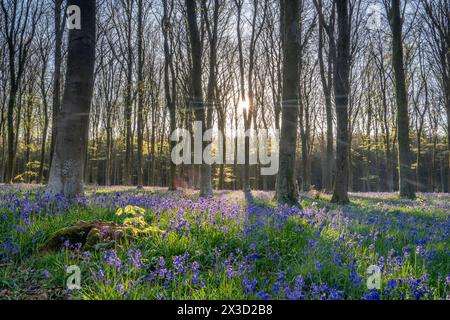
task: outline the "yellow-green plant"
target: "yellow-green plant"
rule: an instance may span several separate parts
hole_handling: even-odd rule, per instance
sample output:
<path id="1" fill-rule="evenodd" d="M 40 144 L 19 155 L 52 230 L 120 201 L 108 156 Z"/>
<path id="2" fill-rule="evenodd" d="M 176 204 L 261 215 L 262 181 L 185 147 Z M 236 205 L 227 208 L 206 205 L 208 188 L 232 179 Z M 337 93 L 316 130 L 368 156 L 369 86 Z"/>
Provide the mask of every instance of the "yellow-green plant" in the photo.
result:
<path id="1" fill-rule="evenodd" d="M 145 220 L 144 216 L 146 211 L 142 208 L 137 206 L 129 205 L 123 208 L 119 208 L 116 212 L 116 216 L 120 216 L 124 215 L 128 217 L 126 217 L 123 222 L 124 226 L 136 236 L 140 233 L 159 232 L 164 232 L 155 226 L 150 226 Z"/>
<path id="2" fill-rule="evenodd" d="M 119 216 L 124 215 L 139 216 L 143 216 L 145 213 L 145 209 L 144 209 L 140 207 L 131 205 L 127 205 L 127 206 L 123 208 L 119 208 L 116 212 L 116 215 Z"/>

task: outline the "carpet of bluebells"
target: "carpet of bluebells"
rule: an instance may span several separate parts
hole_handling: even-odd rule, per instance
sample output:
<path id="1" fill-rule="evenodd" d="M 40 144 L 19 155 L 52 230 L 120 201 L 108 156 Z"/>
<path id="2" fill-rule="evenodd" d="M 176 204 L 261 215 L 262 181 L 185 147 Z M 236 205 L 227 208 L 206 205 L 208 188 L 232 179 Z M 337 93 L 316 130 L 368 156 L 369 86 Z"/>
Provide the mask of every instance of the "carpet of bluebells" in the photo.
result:
<path id="1" fill-rule="evenodd" d="M 422 194 L 414 201 L 398 199 L 394 194 L 372 193 L 351 195 L 352 204 L 347 206 L 330 205 L 327 195 L 301 195 L 302 208 L 278 205 L 272 201 L 273 193 L 260 191 L 245 195 L 241 192 L 222 191 L 209 198 L 199 198 L 194 191 L 167 192 L 162 190 L 149 190 L 144 191 L 107 189 L 87 192 L 85 197 L 69 203 L 63 196 L 47 196 L 41 190 L 0 192 L 0 299 L 374 299 L 450 299 L 450 194 Z M 65 242 L 59 251 L 45 255 L 37 253 L 40 246 L 59 229 L 75 224 L 78 220 L 89 221 L 101 220 L 122 223 L 126 217 L 117 214 L 117 209 L 133 206 L 145 209 L 145 223 L 161 230 L 112 247 L 99 246 L 90 251 L 80 250 L 80 244 Z M 81 270 L 81 290 L 68 290 L 66 286 L 66 267 L 77 264 Z M 381 269 L 381 289 L 367 289 L 367 268 L 373 264 Z"/>

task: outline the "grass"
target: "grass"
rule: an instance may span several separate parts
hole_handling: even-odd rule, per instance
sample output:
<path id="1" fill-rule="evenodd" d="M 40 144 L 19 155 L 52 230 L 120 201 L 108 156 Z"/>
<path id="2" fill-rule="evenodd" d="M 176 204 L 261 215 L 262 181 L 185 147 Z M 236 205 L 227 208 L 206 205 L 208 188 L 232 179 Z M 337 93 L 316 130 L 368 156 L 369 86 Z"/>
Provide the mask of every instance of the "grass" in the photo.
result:
<path id="1" fill-rule="evenodd" d="M 200 199 L 194 192 L 184 191 L 170 193 L 161 189 L 142 191 L 109 189 L 91 191 L 76 204 L 70 204 L 62 197 L 49 197 L 36 190 L 3 192 L 0 197 L 0 299 L 445 299 L 449 296 L 450 276 L 450 195 L 422 194 L 417 201 L 401 200 L 391 194 L 364 193 L 351 195 L 352 204 L 347 206 L 331 205 L 326 195 L 301 194 L 302 209 L 278 205 L 271 201 L 273 194 L 269 192 L 253 192 L 253 197 L 246 197 L 240 192 L 219 192 L 214 198 Z M 133 214 L 116 215 L 117 210 L 128 205 L 144 208 L 145 226 L 162 229 L 163 233 L 151 232 L 108 247 L 102 246 L 88 252 L 78 249 L 75 244 L 68 244 L 56 252 L 44 255 L 37 254 L 38 250 L 49 237 L 61 228 L 73 225 L 79 220 L 90 221 L 102 220 L 120 223 L 133 218 Z M 81 271 L 81 290 L 68 290 L 66 267 L 77 265 Z M 367 268 L 372 265 L 381 268 L 381 288 L 369 290 L 367 286 Z"/>

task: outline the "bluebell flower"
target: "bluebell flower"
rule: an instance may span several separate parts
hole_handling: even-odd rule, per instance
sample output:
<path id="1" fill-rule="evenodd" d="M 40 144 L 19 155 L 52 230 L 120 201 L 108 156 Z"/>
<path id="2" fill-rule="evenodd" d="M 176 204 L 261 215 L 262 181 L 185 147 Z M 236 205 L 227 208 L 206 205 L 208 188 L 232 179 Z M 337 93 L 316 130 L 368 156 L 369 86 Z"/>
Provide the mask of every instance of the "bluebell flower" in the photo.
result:
<path id="1" fill-rule="evenodd" d="M 398 284 L 396 280 L 394 279 L 390 279 L 389 281 L 388 279 L 387 288 L 389 289 L 393 289 L 397 288 Z"/>
<path id="2" fill-rule="evenodd" d="M 323 264 L 321 262 L 317 261 L 315 264 L 315 266 L 316 270 L 320 272 L 323 268 Z"/>
<path id="3" fill-rule="evenodd" d="M 344 298 L 344 293 L 341 291 L 335 289 L 331 289 L 329 295 L 328 299 L 331 300 L 340 300 Z"/>
<path id="4" fill-rule="evenodd" d="M 378 291 L 373 289 L 369 291 L 370 292 L 362 297 L 362 300 L 380 300 L 380 295 Z"/>
<path id="5" fill-rule="evenodd" d="M 142 255 L 140 250 L 134 247 L 128 251 L 128 256 L 133 266 L 138 269 L 142 267 L 144 265 L 142 261 L 141 262 Z"/>
<path id="6" fill-rule="evenodd" d="M 230 278 L 234 277 L 237 274 L 234 271 L 232 266 L 230 265 L 229 264 L 226 268 L 227 277 Z"/>
<path id="7" fill-rule="evenodd" d="M 106 251 L 103 261 L 110 265 L 114 267 L 118 270 L 120 270 L 122 266 L 120 258 L 117 256 L 117 252 L 114 250 L 110 250 Z"/>
<path id="8" fill-rule="evenodd" d="M 117 291 L 123 296 L 127 295 L 127 291 L 125 291 L 122 284 L 119 284 L 117 287 Z"/>
<path id="9" fill-rule="evenodd" d="M 193 272 L 197 272 L 199 269 L 199 263 L 196 261 L 195 260 L 192 264 L 191 269 Z"/>
<path id="10" fill-rule="evenodd" d="M 270 299 L 270 295 L 269 294 L 264 292 L 265 291 L 259 291 L 258 294 L 259 299 L 264 300 L 268 300 Z"/>
<path id="11" fill-rule="evenodd" d="M 424 250 L 423 246 L 419 245 L 420 246 L 417 246 L 415 251 L 417 255 L 422 255 L 424 251 Z"/>

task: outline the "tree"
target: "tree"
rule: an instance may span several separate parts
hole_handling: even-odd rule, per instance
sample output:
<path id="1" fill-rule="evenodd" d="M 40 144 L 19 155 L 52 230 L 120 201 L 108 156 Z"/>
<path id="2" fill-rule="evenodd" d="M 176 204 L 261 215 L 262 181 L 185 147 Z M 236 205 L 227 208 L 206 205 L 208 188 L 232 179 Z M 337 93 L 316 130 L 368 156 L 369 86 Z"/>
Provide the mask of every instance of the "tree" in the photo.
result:
<path id="1" fill-rule="evenodd" d="M 389 79 L 392 72 L 388 70 L 389 66 L 386 61 L 386 56 L 380 30 L 378 30 L 376 34 L 376 48 L 373 48 L 372 53 L 372 57 L 375 63 L 378 75 L 378 83 L 381 97 L 381 110 L 380 110 L 382 122 L 383 141 L 385 150 L 385 157 L 386 161 L 385 172 L 385 182 L 386 180 L 385 190 L 389 192 L 393 192 L 393 165 L 392 152 L 393 154 L 392 145 L 392 139 L 395 139 L 395 134 L 392 134 L 392 123 L 389 101 Z"/>
<path id="2" fill-rule="evenodd" d="M 269 0 L 264 0 L 263 3 L 260 21 L 258 26 L 258 18 L 260 14 L 261 4 L 261 0 L 256 0 L 252 1 L 252 9 L 251 30 L 248 53 L 248 72 L 247 77 L 248 93 L 248 97 L 246 97 L 245 88 L 245 76 L 244 63 L 243 46 L 241 25 L 242 19 L 243 0 L 234 0 L 238 12 L 237 21 L 237 29 L 239 60 L 240 82 L 240 90 L 241 100 L 244 101 L 248 98 L 248 110 L 246 109 L 242 110 L 244 126 L 244 130 L 247 131 L 251 128 L 252 120 L 256 119 L 255 114 L 254 79 L 255 75 L 256 46 L 263 29 L 267 15 Z M 250 139 L 249 135 L 246 135 L 244 141 L 245 145 L 244 156 L 245 161 L 242 169 L 242 188 L 245 192 L 251 190 L 250 181 Z"/>
<path id="3" fill-rule="evenodd" d="M 47 27 L 42 33 L 38 43 L 38 54 L 41 61 L 40 79 L 39 84 L 40 92 L 42 100 L 42 112 L 44 117 L 40 155 L 39 168 L 37 179 L 38 183 L 42 182 L 44 178 L 44 171 L 46 150 L 47 134 L 49 122 L 49 105 L 47 97 L 49 94 L 50 88 L 51 86 L 47 84 L 46 77 L 47 75 L 51 46 L 50 47 L 51 39 Z M 45 27 L 49 26 L 47 22 L 44 26 Z"/>
<path id="4" fill-rule="evenodd" d="M 297 40 L 299 48 L 299 54 L 298 62 L 299 76 L 301 84 L 299 90 L 299 115 L 300 133 L 301 155 L 301 187 L 302 191 L 309 191 L 311 186 L 310 163 L 311 127 L 310 111 L 311 85 L 313 83 L 312 78 L 315 75 L 314 70 L 316 66 L 316 62 L 306 58 L 305 55 L 315 24 L 311 22 L 308 29 L 306 14 L 306 1 L 299 1 L 299 23 Z M 316 20 L 316 15 L 314 15 L 312 20 Z"/>
<path id="5" fill-rule="evenodd" d="M 237 21 L 236 25 L 237 37 L 237 42 L 239 58 L 239 100 L 245 101 L 246 97 L 245 86 L 245 74 L 244 63 L 243 46 L 241 25 L 242 23 L 242 11 L 244 0 L 234 0 L 234 3 L 237 9 Z M 242 189 L 245 190 L 248 188 L 248 182 L 244 180 L 248 179 L 247 178 L 245 164 L 242 168 Z M 237 112 L 235 116 L 236 126 L 237 131 Z M 235 139 L 235 149 L 237 149 L 237 139 Z M 248 158 L 246 153 L 245 158 L 246 163 Z M 238 172 L 236 167 L 235 174 Z M 237 180 L 237 177 L 234 178 Z"/>
<path id="6" fill-rule="evenodd" d="M 137 87 L 138 93 L 137 103 L 138 107 L 137 131 L 137 145 L 138 143 L 137 158 L 138 166 L 137 171 L 138 185 L 138 189 L 143 189 L 143 132 L 144 128 L 143 113 L 143 94 L 144 96 L 143 67 L 144 62 L 143 59 L 143 5 L 143 0 L 138 0 L 138 24 L 137 39 L 138 61 L 138 83 Z"/>
<path id="7" fill-rule="evenodd" d="M 132 125 L 133 93 L 132 91 L 133 87 L 133 58 L 132 35 L 133 11 L 135 0 L 121 0 L 123 6 L 125 11 L 126 19 L 126 23 L 124 27 L 126 46 L 126 79 L 125 102 L 124 114 L 125 130 L 125 146 L 124 177 L 123 181 L 125 185 L 132 185 L 132 159 L 133 155 L 132 148 Z"/>
<path id="8" fill-rule="evenodd" d="M 336 147 L 335 170 L 335 179 L 333 189 L 333 195 L 331 201 L 344 204 L 349 202 L 348 193 L 349 169 L 349 114 L 348 110 L 350 90 L 350 84 L 351 36 L 351 28 L 350 23 L 351 15 L 349 12 L 349 0 L 340 1 L 334 0 L 329 24 L 326 23 L 323 11 L 322 1 L 314 0 L 319 16 L 320 21 L 319 32 L 322 27 L 325 30 L 329 40 L 329 53 L 332 58 L 332 65 L 329 63 L 328 70 L 333 67 L 333 84 L 336 115 Z M 320 61 L 320 52 L 323 48 L 319 48 L 319 61 L 321 71 L 322 87 L 325 83 L 325 101 L 330 93 L 326 90 L 329 89 L 331 78 L 325 79 L 323 62 Z M 329 134 L 332 129 L 332 124 L 330 120 L 330 113 L 327 109 L 327 141 L 330 141 Z M 335 36 L 334 25 L 335 14 L 337 14 L 337 40 Z M 327 159 L 329 158 L 331 146 L 327 143 Z M 326 160 L 327 164 L 326 173 L 328 176 L 330 161 Z M 319 38 L 319 46 L 323 47 Z M 329 180 L 325 182 L 329 185 Z"/>
<path id="9" fill-rule="evenodd" d="M 333 186 L 333 171 L 334 161 L 333 157 L 334 153 L 333 142 L 333 125 L 332 102 L 332 92 L 333 56 L 335 52 L 335 45 L 333 36 L 328 38 L 328 52 L 325 57 L 324 30 L 328 33 L 334 30 L 335 16 L 335 11 L 333 7 L 329 21 L 327 25 L 324 18 L 319 18 L 318 47 L 318 56 L 321 82 L 324 95 L 326 116 L 326 144 L 325 167 L 325 173 L 323 179 L 324 189 L 328 192 L 332 192 Z M 320 11 L 319 15 L 322 16 L 323 5 L 322 0 L 318 0 L 317 7 Z"/>
<path id="10" fill-rule="evenodd" d="M 395 93 L 397 109 L 397 128 L 398 148 L 399 170 L 399 189 L 401 197 L 415 199 L 414 182 L 414 173 L 411 167 L 412 161 L 412 155 L 410 151 L 408 101 L 406 86 L 404 64 L 402 33 L 402 20 L 400 8 L 400 0 L 391 0 L 390 7 L 386 6 L 391 27 L 392 35 L 392 63 L 394 71 L 395 85 Z"/>
<path id="11" fill-rule="evenodd" d="M 282 43 L 283 49 L 283 71 L 282 108 L 282 117 L 279 153 L 279 169 L 276 184 L 276 198 L 278 202 L 298 204 L 298 188 L 295 179 L 295 168 L 299 103 L 298 97 L 299 79 L 298 61 L 299 53 L 298 35 L 299 13 L 299 0 L 283 0 L 281 7 L 284 12 L 282 15 L 284 18 L 282 34 L 283 39 Z"/>
<path id="12" fill-rule="evenodd" d="M 0 5 L 3 15 L 3 21 L 2 32 L 6 40 L 7 49 L 9 61 L 9 95 L 7 109 L 8 154 L 6 172 L 6 182 L 11 183 L 14 177 L 15 138 L 14 123 L 14 114 L 17 96 L 21 82 L 23 78 L 26 63 L 29 56 L 31 44 L 35 34 L 37 23 L 42 13 L 42 4 L 38 4 L 30 0 L 23 1 L 21 0 L 1 0 Z M 15 131 L 18 132 L 18 127 Z"/>
<path id="13" fill-rule="evenodd" d="M 171 41 L 173 32 L 171 24 L 171 21 L 173 9 L 173 1 L 170 1 L 170 9 L 169 6 L 169 2 L 166 0 L 163 3 L 163 15 L 162 24 L 164 43 L 164 88 L 167 107 L 169 111 L 170 125 L 170 131 L 169 138 L 171 133 L 175 131 L 176 127 L 176 100 L 177 94 L 176 85 L 176 81 L 173 58 L 174 56 L 173 48 L 171 45 L 172 41 Z M 172 160 L 170 162 L 170 166 L 168 186 L 170 191 L 176 190 L 175 177 L 176 179 L 176 167 Z M 169 139 L 169 140 L 169 144 L 172 150 L 176 144 L 176 142 Z"/>
<path id="14" fill-rule="evenodd" d="M 58 123 L 58 131 L 48 185 L 47 192 L 53 194 L 64 193 L 70 200 L 83 194 L 83 178 L 85 153 L 88 135 L 89 116 L 93 90 L 94 76 L 96 29 L 96 1 L 68 0 L 68 5 L 77 5 L 80 9 L 81 29 L 69 29 L 66 79 L 61 113 Z"/>
<path id="15" fill-rule="evenodd" d="M 277 175 L 261 176 L 260 171 L 273 152 L 264 155 L 263 140 L 273 130 L 281 130 L 283 84 L 283 50 L 285 17 L 279 1 L 259 0 L 195 0 L 194 20 L 197 25 L 196 43 L 191 41 L 185 1 L 110 0 L 99 6 L 94 87 L 85 160 L 84 182 L 102 185 L 136 184 L 140 187 L 149 184 L 165 187 L 203 187 L 199 177 L 211 182 L 211 188 L 259 189 L 272 190 L 276 188 Z M 349 56 L 345 59 L 338 51 L 340 33 L 337 6 L 346 6 L 336 0 L 298 0 L 298 123 L 294 172 L 296 181 L 303 190 L 314 188 L 332 192 L 333 185 L 343 191 L 393 191 L 398 189 L 399 134 L 397 100 L 390 20 L 384 18 L 377 3 L 384 3 L 390 11 L 391 0 L 375 1 L 347 0 L 347 19 L 350 42 Z M 52 161 L 65 78 L 66 66 L 67 49 L 62 47 L 67 0 L 0 0 L 0 81 L 0 180 L 10 181 L 47 182 Z M 448 0 L 400 2 L 402 24 L 403 68 L 409 120 L 411 183 L 420 183 L 420 191 L 447 191 L 449 175 L 449 57 Z M 203 120 L 202 129 L 217 128 L 221 133 L 223 163 L 203 166 L 204 174 L 200 174 L 201 165 L 176 165 L 170 161 L 171 150 L 178 142 L 169 140 L 169 134 L 178 126 L 194 133 L 195 118 Z M 249 130 L 251 137 L 246 137 L 245 153 L 237 154 L 240 130 Z M 335 161 L 335 146 L 347 152 L 347 163 Z M 335 89 L 347 91 L 347 107 Z M 334 164 L 344 179 L 335 184 Z M 347 79 L 334 84 L 340 58 L 339 75 Z M 190 149 L 211 149 L 208 141 Z"/>
<path id="16" fill-rule="evenodd" d="M 350 25 L 348 4 L 348 0 L 335 1 L 337 16 L 337 20 L 338 38 L 336 44 L 336 48 L 334 68 L 334 92 L 337 124 L 336 147 L 336 174 L 332 198 L 331 202 L 345 203 L 349 203 L 348 192 L 348 174 L 349 170 L 348 155 L 349 142 L 348 125 L 349 83 L 350 61 Z"/>
<path id="17" fill-rule="evenodd" d="M 218 106 L 219 102 L 216 97 L 217 93 L 217 61 L 219 16 L 223 3 L 219 0 L 214 0 L 213 16 L 211 20 L 208 14 L 208 8 L 206 0 L 202 0 L 202 10 L 204 18 L 206 31 L 208 36 L 209 48 L 209 72 L 207 88 L 206 99 L 207 106 L 206 111 L 206 124 L 209 129 L 212 125 L 213 106 L 215 106 L 219 117 L 224 118 L 221 114 L 221 110 Z M 220 179 L 223 187 L 223 165 L 221 165 L 222 175 Z M 225 127 L 219 123 L 222 133 Z M 226 147 L 224 143 L 222 147 Z"/>
<path id="18" fill-rule="evenodd" d="M 53 87 L 52 104 L 52 128 L 50 146 L 50 155 L 49 168 L 51 168 L 52 158 L 56 142 L 58 118 L 61 106 L 61 97 L 60 99 L 61 91 L 61 59 L 62 39 L 64 31 L 64 23 L 61 18 L 62 10 L 63 0 L 54 0 L 54 21 L 55 39 L 54 62 Z"/>
<path id="19" fill-rule="evenodd" d="M 436 63 L 439 75 L 442 81 L 442 94 L 445 102 L 445 106 L 447 117 L 447 149 L 448 153 L 447 158 L 447 192 L 450 192 L 450 13 L 450 0 L 438 0 L 433 4 L 428 1 L 421 0 L 427 17 L 426 22 L 430 36 L 425 38 L 430 42 L 433 59 Z"/>
<path id="20" fill-rule="evenodd" d="M 202 90 L 202 46 L 199 29 L 197 22 L 197 6 L 195 1 L 185 0 L 187 11 L 187 17 L 190 45 L 190 53 L 192 62 L 191 73 L 191 105 L 194 110 L 196 120 L 202 122 L 202 132 L 204 132 L 207 128 L 205 113 L 205 109 Z M 211 171 L 211 166 L 203 161 L 200 167 L 200 196 L 205 197 L 212 194 Z M 203 151 L 208 143 L 203 140 Z"/>

